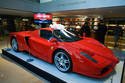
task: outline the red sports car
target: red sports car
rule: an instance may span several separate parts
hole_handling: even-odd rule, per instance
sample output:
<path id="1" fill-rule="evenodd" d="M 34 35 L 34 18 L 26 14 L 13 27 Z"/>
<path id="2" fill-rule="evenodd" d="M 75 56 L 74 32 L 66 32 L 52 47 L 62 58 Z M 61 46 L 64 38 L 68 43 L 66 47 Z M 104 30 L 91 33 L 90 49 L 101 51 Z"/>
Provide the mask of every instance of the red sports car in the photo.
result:
<path id="1" fill-rule="evenodd" d="M 11 45 L 14 51 L 27 51 L 31 53 L 32 55 L 50 63 L 54 63 L 58 70 L 59 70 L 62 72 L 67 72 L 71 71 L 75 72 L 88 76 L 96 78 L 101 78 L 106 76 L 113 71 L 113 70 L 115 66 L 118 62 L 118 60 L 114 55 L 112 51 L 94 39 L 85 37 L 79 37 L 72 33 L 66 30 L 61 30 L 57 29 L 55 30 L 51 28 L 43 28 L 33 31 L 29 31 L 15 32 L 10 34 L 11 40 Z"/>

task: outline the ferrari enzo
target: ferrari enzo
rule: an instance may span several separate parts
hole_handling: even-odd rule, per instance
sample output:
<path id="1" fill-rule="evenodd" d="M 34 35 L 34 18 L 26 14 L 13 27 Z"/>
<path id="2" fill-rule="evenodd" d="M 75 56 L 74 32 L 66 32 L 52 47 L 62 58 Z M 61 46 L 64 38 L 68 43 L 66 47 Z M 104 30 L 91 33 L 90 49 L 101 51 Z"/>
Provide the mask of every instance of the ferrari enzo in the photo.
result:
<path id="1" fill-rule="evenodd" d="M 25 51 L 29 52 L 34 56 L 45 61 L 50 63 L 54 63 L 58 70 L 59 70 L 62 72 L 67 72 L 71 71 L 74 72 L 91 77 L 97 78 L 101 78 L 105 77 L 111 73 L 114 69 L 114 68 L 119 61 L 115 56 L 112 51 L 94 39 L 85 37 L 80 37 L 66 30 L 62 30 L 49 28 L 42 28 L 32 31 L 28 31 L 16 32 L 10 33 L 10 42 L 13 50 L 16 51 Z"/>

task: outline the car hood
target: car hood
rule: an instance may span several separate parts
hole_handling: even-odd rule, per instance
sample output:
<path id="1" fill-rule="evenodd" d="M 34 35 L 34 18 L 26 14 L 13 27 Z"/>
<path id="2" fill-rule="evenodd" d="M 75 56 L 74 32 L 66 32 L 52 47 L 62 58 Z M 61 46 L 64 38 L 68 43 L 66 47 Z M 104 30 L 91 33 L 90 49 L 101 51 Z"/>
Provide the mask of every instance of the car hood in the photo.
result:
<path id="1" fill-rule="evenodd" d="M 66 43 L 69 44 L 66 46 L 70 46 L 70 47 L 78 49 L 83 52 L 90 54 L 90 55 L 93 54 L 99 55 L 106 58 L 112 58 L 110 57 L 114 56 L 113 52 L 108 48 L 104 46 L 104 45 L 100 43 L 96 40 L 91 38 L 86 38 L 82 39 L 82 40 L 70 43 Z"/>

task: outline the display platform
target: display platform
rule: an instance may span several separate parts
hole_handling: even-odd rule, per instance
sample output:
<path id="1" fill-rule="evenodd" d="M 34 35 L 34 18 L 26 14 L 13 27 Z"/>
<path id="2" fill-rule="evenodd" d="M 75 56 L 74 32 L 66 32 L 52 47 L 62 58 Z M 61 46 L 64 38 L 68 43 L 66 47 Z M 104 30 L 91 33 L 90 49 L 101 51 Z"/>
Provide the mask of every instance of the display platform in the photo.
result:
<path id="1" fill-rule="evenodd" d="M 69 83 L 84 83 L 82 82 L 89 83 L 121 83 L 122 81 L 121 82 L 123 75 L 123 73 L 124 61 L 120 61 L 117 65 L 114 72 L 109 75 L 108 77 L 100 79 L 91 78 L 86 76 L 71 72 L 72 73 L 63 73 L 58 70 L 54 65 L 55 64 L 51 64 L 46 62 L 34 57 L 27 53 L 23 52 L 16 52 L 11 49 L 2 49 L 2 56 L 5 57 L 6 57 L 12 60 L 22 66 L 34 73 L 40 76 L 53 83 L 66 83 L 64 82 Z"/>

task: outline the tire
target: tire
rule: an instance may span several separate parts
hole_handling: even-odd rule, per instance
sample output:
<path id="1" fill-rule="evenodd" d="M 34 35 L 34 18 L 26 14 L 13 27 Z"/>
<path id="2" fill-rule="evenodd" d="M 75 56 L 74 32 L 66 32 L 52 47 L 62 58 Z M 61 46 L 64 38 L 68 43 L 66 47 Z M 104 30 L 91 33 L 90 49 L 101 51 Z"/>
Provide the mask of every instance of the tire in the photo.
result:
<path id="1" fill-rule="evenodd" d="M 62 72 L 67 72 L 71 71 L 72 67 L 72 63 L 71 58 L 70 58 L 68 53 L 64 51 L 60 50 L 61 51 L 56 52 L 54 56 L 54 63 L 57 69 Z"/>
<path id="2" fill-rule="evenodd" d="M 18 50 L 19 52 L 18 47 L 18 43 L 16 39 L 17 38 L 12 38 L 11 41 L 11 46 L 13 50 L 17 52 Z"/>

